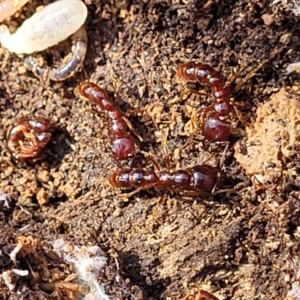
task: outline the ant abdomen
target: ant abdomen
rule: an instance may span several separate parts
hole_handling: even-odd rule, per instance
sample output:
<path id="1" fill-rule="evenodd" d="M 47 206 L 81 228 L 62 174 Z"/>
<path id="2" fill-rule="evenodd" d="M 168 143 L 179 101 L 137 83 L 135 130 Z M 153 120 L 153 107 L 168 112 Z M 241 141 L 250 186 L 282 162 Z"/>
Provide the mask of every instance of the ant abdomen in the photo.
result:
<path id="1" fill-rule="evenodd" d="M 231 134 L 231 127 L 229 122 L 225 120 L 221 120 L 213 113 L 207 117 L 204 124 L 203 123 L 202 133 L 205 139 L 206 139 L 212 142 L 217 142 L 228 141 Z"/>
<path id="2" fill-rule="evenodd" d="M 122 137 L 117 137 L 113 139 L 111 139 L 112 149 L 112 154 L 113 158 L 117 161 L 125 160 L 129 158 L 133 157 L 136 151 L 135 148 L 135 144 L 131 136 L 130 135 L 126 136 L 126 135 Z"/>
<path id="3" fill-rule="evenodd" d="M 216 168 L 209 165 L 198 165 L 191 168 L 191 169 L 193 176 L 193 183 L 192 185 L 193 189 L 209 193 L 211 193 L 215 186 L 217 182 L 218 178 L 219 169 Z"/>

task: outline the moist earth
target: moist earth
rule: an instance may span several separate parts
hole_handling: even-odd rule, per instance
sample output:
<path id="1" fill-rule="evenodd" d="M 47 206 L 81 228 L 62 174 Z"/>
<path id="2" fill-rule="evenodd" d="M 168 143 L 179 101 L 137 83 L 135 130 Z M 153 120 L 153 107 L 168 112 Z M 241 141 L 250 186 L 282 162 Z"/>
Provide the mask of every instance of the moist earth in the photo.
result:
<path id="1" fill-rule="evenodd" d="M 286 72 L 287 64 L 299 61 L 299 18 L 291 10 L 293 5 L 284 1 L 195 1 L 191 0 L 177 1 L 104 1 L 86 0 L 89 12 L 86 24 L 89 38 L 87 55 L 82 70 L 65 82 L 49 82 L 25 70 L 22 57 L 1 52 L 0 101 L 1 105 L 0 144 L 1 158 L 0 167 L 0 289 L 1 299 L 79 299 L 90 291 L 73 265 L 57 252 L 56 243 L 64 243 L 70 253 L 79 248 L 99 246 L 107 262 L 95 277 L 110 299 L 184 299 L 194 289 L 201 288 L 209 291 L 222 300 L 279 299 L 300 299 L 300 270 L 299 253 L 300 227 L 299 186 L 299 74 Z M 220 168 L 220 179 L 213 194 L 197 196 L 173 189 L 160 190 L 152 189 L 138 191 L 128 199 L 124 194 L 128 191 L 111 188 L 106 180 L 109 173 L 120 168 L 112 158 L 106 113 L 94 113 L 95 107 L 78 96 L 78 85 L 85 80 L 96 82 L 110 93 L 142 139 L 138 148 L 152 155 L 161 169 L 182 169 L 204 163 Z M 221 73 L 227 83 L 234 108 L 231 117 L 233 136 L 228 144 L 213 145 L 201 137 L 201 112 L 213 99 L 210 91 L 180 81 L 176 73 L 177 66 L 188 59 L 208 63 Z M 18 119 L 28 115 L 43 115 L 58 125 L 51 141 L 39 159 L 17 162 L 12 159 L 6 147 L 6 134 Z M 51 65 L 58 65 L 71 48 L 71 39 L 34 56 Z M 40 6 L 49 2 L 33 1 L 6 22 L 13 31 Z M 153 164 L 138 153 L 130 167 L 153 168 Z M 28 270 L 27 275 L 17 275 L 13 270 Z M 18 244 L 22 247 L 15 257 L 11 255 Z M 126 161 L 121 167 L 129 167 Z"/>

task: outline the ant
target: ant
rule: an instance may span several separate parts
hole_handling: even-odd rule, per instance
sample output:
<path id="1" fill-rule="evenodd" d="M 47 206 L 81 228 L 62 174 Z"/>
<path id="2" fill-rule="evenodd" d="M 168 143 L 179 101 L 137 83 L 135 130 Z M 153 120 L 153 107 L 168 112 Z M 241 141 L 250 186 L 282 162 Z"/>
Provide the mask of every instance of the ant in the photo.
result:
<path id="1" fill-rule="evenodd" d="M 206 87 L 210 87 L 214 97 L 215 101 L 208 107 L 204 111 L 206 118 L 202 128 L 204 137 L 211 142 L 219 142 L 228 141 L 231 133 L 231 126 L 229 120 L 229 116 L 232 108 L 230 102 L 228 92 L 224 85 L 220 74 L 209 65 L 197 62 L 190 61 L 179 66 L 177 72 L 178 72 L 178 76 L 188 82 L 197 82 Z"/>
<path id="2" fill-rule="evenodd" d="M 167 146 L 167 137 L 162 133 L 163 139 L 162 144 L 165 154 L 167 166 L 167 170 L 161 170 L 160 166 L 153 156 L 146 152 L 142 151 L 146 158 L 150 160 L 154 166 L 156 170 L 140 168 L 133 168 L 119 169 L 109 175 L 108 180 L 111 186 L 115 188 L 128 189 L 132 188 L 136 189 L 131 192 L 119 195 L 118 198 L 128 198 L 140 191 L 154 188 L 157 190 L 164 189 L 170 191 L 178 191 L 182 194 L 189 196 L 209 195 L 213 193 L 219 178 L 220 168 L 209 166 L 208 164 L 196 165 L 190 168 L 171 171 L 169 152 Z M 157 124 L 154 122 L 155 127 L 159 130 Z"/>
<path id="3" fill-rule="evenodd" d="M 228 91 L 223 82 L 221 75 L 209 65 L 198 62 L 191 61 L 179 65 L 177 70 L 178 76 L 188 82 L 194 83 L 197 82 L 202 85 L 211 89 L 215 100 L 210 106 L 204 109 L 204 114 L 206 118 L 202 127 L 202 135 L 208 140 L 212 142 L 228 142 L 231 134 L 231 125 L 229 119 L 230 114 L 233 106 L 231 105 Z M 233 92 L 238 92 L 247 81 L 256 75 L 256 72 L 264 66 L 269 60 L 267 59 L 261 62 L 241 80 L 236 85 Z"/>
<path id="4" fill-rule="evenodd" d="M 200 290 L 198 291 L 192 295 L 187 296 L 185 299 L 186 300 L 217 300 L 219 299 L 210 293 L 204 290 Z"/>
<path id="5" fill-rule="evenodd" d="M 128 198 L 140 191 L 152 188 L 173 190 L 178 189 L 179 191 L 190 195 L 211 194 L 217 184 L 219 169 L 206 164 L 193 166 L 184 170 L 169 171 L 160 169 L 156 161 L 151 156 L 147 155 L 147 157 L 151 160 L 158 171 L 148 169 L 136 168 L 120 169 L 116 171 L 109 176 L 109 182 L 112 187 L 125 189 L 132 188 L 136 188 L 133 192 L 122 195 L 120 197 L 126 196 Z"/>
<path id="6" fill-rule="evenodd" d="M 40 116 L 38 117 L 29 117 L 18 120 L 16 125 L 8 132 L 7 139 L 7 147 L 14 159 L 18 161 L 22 161 L 29 158 L 37 158 L 40 154 L 43 148 L 48 144 L 52 137 L 52 134 L 55 128 L 51 121 L 46 118 Z"/>
<path id="7" fill-rule="evenodd" d="M 107 111 L 107 115 L 109 120 L 108 124 L 109 136 L 111 141 L 112 147 L 113 158 L 118 162 L 130 158 L 134 157 L 136 151 L 133 137 L 128 133 L 128 128 L 130 126 L 123 117 L 123 113 L 119 110 L 114 102 L 108 97 L 108 93 L 103 89 L 96 84 L 91 82 L 82 82 L 79 87 L 79 91 L 80 95 L 88 99 L 95 104 L 100 106 L 103 110 Z"/>

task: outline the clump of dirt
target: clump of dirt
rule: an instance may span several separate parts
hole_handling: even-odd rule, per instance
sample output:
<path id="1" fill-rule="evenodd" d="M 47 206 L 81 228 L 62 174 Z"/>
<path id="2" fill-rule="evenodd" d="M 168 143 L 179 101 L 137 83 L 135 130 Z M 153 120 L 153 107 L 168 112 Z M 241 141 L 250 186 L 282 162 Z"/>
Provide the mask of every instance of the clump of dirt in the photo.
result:
<path id="1" fill-rule="evenodd" d="M 283 178 L 295 176 L 297 172 L 295 168 L 290 168 L 290 162 L 298 155 L 300 148 L 299 142 L 300 140 L 300 103 L 298 94 L 299 90 L 298 86 L 293 88 L 283 88 L 277 93 L 272 96 L 270 100 L 264 103 L 257 108 L 255 122 L 246 128 L 246 139 L 239 141 L 235 146 L 235 158 L 245 170 L 255 184 L 259 186 L 265 186 L 276 183 L 278 185 L 287 180 Z"/>

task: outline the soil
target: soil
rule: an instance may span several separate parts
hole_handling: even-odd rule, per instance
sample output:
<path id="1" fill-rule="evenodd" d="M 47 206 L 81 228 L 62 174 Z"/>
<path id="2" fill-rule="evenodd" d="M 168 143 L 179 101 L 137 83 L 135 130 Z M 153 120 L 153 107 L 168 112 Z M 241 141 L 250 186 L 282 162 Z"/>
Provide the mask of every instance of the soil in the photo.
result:
<path id="1" fill-rule="evenodd" d="M 101 248 L 106 264 L 95 277 L 111 299 L 183 299 L 195 289 L 201 288 L 209 291 L 222 300 L 279 299 L 300 299 L 300 251 L 299 103 L 299 74 L 286 72 L 287 64 L 299 61 L 299 17 L 293 15 L 290 3 L 262 0 L 197 1 L 193 0 L 105 1 L 89 0 L 87 26 L 89 42 L 88 52 L 82 70 L 64 82 L 48 82 L 23 69 L 23 57 L 11 54 L 1 57 L 0 99 L 1 103 L 0 146 L 1 154 L 0 177 L 0 299 L 81 299 L 89 290 L 80 277 L 74 265 L 58 254 L 57 242 L 64 244 L 70 253 L 75 249 L 96 246 Z M 96 82 L 114 97 L 114 92 L 120 95 L 119 105 L 143 140 L 139 145 L 140 150 L 152 153 L 162 168 L 167 168 L 167 151 L 172 169 L 181 169 L 204 163 L 220 168 L 220 178 L 215 192 L 208 196 L 192 196 L 172 190 L 160 191 L 153 189 L 139 191 L 129 198 L 119 196 L 125 192 L 108 186 L 107 175 L 119 168 L 112 159 L 106 114 L 95 114 L 90 103 L 78 97 L 77 86 L 86 79 Z M 213 145 L 201 138 L 201 130 L 191 127 L 191 117 L 212 100 L 211 92 L 204 90 L 198 95 L 187 91 L 190 87 L 175 75 L 179 64 L 189 60 L 200 61 L 211 65 L 227 79 L 235 109 L 231 117 L 233 133 L 227 152 L 223 153 L 225 145 Z M 28 115 L 42 115 L 52 120 L 58 128 L 39 159 L 15 162 L 6 148 L 6 133 L 18 119 Z M 57 65 L 70 50 L 71 39 L 37 55 L 49 64 Z M 34 1 L 5 23 L 16 28 L 40 6 L 49 2 Z M 153 166 L 139 153 L 132 165 L 147 168 Z M 29 272 L 18 276 L 12 269 Z M 11 252 L 20 244 L 19 252 Z"/>

